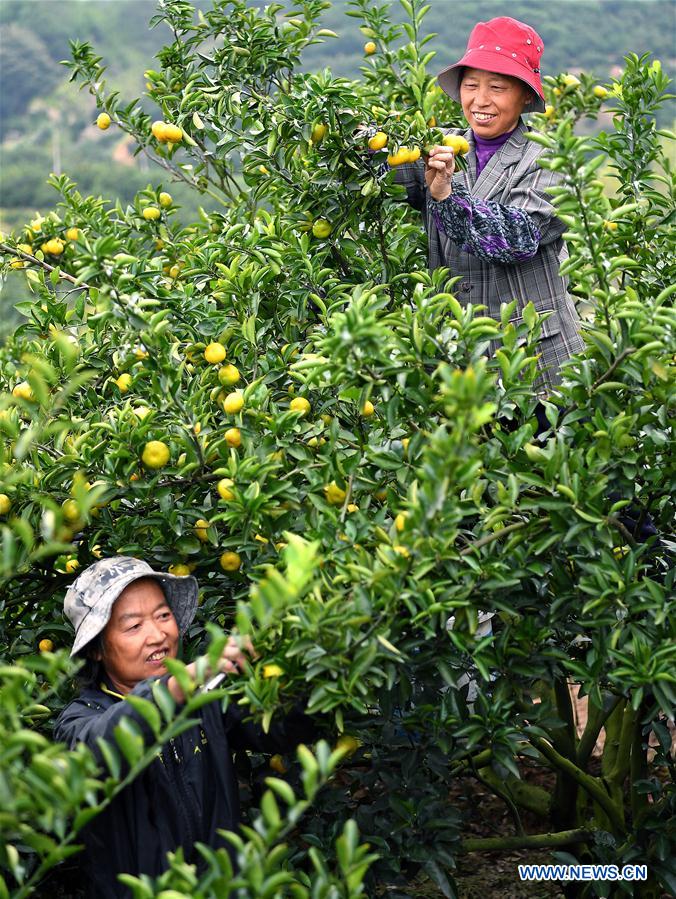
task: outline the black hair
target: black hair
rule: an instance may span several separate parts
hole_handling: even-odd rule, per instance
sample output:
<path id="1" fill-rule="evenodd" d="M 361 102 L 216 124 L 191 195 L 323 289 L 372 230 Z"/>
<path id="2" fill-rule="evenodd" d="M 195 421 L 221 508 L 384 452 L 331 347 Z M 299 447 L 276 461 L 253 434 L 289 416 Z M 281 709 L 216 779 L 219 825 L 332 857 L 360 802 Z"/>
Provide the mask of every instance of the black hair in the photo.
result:
<path id="1" fill-rule="evenodd" d="M 105 669 L 101 660 L 95 657 L 101 654 L 104 648 L 103 633 L 102 631 L 91 640 L 76 654 L 76 658 L 84 661 L 84 665 L 77 674 L 76 681 L 79 688 L 82 689 L 89 687 L 98 687 L 105 673 Z"/>

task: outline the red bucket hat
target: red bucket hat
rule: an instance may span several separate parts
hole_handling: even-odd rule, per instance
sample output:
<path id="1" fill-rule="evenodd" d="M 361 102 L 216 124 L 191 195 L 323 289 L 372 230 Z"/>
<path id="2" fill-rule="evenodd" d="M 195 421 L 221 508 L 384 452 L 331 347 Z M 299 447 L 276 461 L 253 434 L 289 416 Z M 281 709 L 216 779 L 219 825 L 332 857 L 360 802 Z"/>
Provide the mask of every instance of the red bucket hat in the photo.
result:
<path id="1" fill-rule="evenodd" d="M 460 100 L 459 84 L 462 67 L 469 67 L 516 77 L 529 86 L 537 97 L 528 107 L 528 111 L 545 111 L 545 104 L 540 74 L 541 57 L 544 50 L 544 42 L 533 28 L 510 17 L 498 17 L 486 22 L 480 22 L 472 29 L 464 56 L 457 62 L 444 69 L 436 78 L 444 91 L 456 101 Z"/>

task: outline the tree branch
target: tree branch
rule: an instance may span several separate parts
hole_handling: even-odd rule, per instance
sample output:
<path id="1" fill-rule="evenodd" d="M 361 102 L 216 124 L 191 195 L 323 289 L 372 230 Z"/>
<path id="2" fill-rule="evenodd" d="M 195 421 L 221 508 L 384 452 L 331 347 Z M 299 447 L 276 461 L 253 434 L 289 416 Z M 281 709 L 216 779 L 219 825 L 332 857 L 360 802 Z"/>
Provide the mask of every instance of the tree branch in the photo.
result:
<path id="1" fill-rule="evenodd" d="M 488 544 L 508 534 L 526 527 L 529 522 L 516 522 L 497 531 L 485 536 L 463 548 L 460 554 L 462 556 L 467 555 L 475 549 L 479 549 Z M 540 523 L 548 521 L 548 517 L 539 519 Z"/>
<path id="2" fill-rule="evenodd" d="M 612 697 L 612 701 L 606 708 L 600 709 L 588 705 L 588 716 L 586 724 L 578 745 L 577 754 L 577 762 L 578 766 L 584 769 L 594 748 L 600 732 L 608 718 L 625 698 L 620 695 Z"/>
<path id="3" fill-rule="evenodd" d="M 605 790 L 601 783 L 594 777 L 585 773 L 572 762 L 557 752 L 549 742 L 538 736 L 533 735 L 528 738 L 532 745 L 555 767 L 567 774 L 581 786 L 600 807 L 604 811 L 616 833 L 621 834 L 625 829 L 622 814 Z"/>
<path id="4" fill-rule="evenodd" d="M 479 838 L 466 839 L 461 842 L 462 852 L 509 850 L 547 848 L 554 848 L 588 841 L 594 835 L 593 831 L 581 828 L 553 833 L 549 833 L 511 837 Z"/>
<path id="5" fill-rule="evenodd" d="M 2 242 L 0 245 L 0 250 L 9 254 L 30 262 L 42 268 L 46 271 L 50 273 L 57 268 L 34 256 Z M 59 270 L 59 277 L 71 283 L 84 290 L 88 289 L 92 289 L 91 285 L 79 281 L 68 273 Z"/>

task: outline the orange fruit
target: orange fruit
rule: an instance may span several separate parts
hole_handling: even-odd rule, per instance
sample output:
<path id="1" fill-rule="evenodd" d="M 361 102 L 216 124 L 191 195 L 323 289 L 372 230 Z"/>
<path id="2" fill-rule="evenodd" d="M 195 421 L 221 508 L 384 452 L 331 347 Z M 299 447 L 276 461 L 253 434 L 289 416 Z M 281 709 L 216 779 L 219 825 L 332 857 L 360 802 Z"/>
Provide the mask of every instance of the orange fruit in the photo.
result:
<path id="1" fill-rule="evenodd" d="M 388 135 L 381 131 L 379 131 L 369 139 L 368 144 L 369 149 L 376 151 L 383 149 L 386 145 L 388 141 Z"/>
<path id="2" fill-rule="evenodd" d="M 230 447 L 235 448 L 239 448 L 241 445 L 241 432 L 239 428 L 234 427 L 227 430 L 224 435 L 226 442 Z"/>
<path id="3" fill-rule="evenodd" d="M 225 551 L 220 557 L 220 564 L 222 569 L 227 572 L 235 572 L 241 567 L 242 561 L 240 556 L 237 552 L 231 551 Z"/>
<path id="4" fill-rule="evenodd" d="M 469 152 L 470 146 L 467 140 L 462 135 L 446 135 L 442 140 L 443 145 L 452 148 L 455 154 L 464 155 Z"/>

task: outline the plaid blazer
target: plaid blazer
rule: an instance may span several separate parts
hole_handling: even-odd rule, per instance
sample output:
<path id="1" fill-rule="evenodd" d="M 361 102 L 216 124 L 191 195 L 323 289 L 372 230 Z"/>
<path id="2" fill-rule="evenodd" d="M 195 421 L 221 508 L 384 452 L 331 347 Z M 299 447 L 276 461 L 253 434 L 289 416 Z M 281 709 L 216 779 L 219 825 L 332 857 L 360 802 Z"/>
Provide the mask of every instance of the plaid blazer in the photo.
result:
<path id="1" fill-rule="evenodd" d="M 567 290 L 567 279 L 558 273 L 568 254 L 562 235 L 566 227 L 557 215 L 544 189 L 560 181 L 558 173 L 540 167 L 537 160 L 546 150 L 540 145 L 525 139 L 527 128 L 521 119 L 510 139 L 491 157 L 477 179 L 476 174 L 477 159 L 472 131 L 448 130 L 448 134 L 462 134 L 470 145 L 466 172 L 455 172 L 452 183 L 469 201 L 482 200 L 520 208 L 529 214 L 540 233 L 539 245 L 533 257 L 508 264 L 485 260 L 467 252 L 440 230 L 427 196 L 423 160 L 395 168 L 395 181 L 406 188 L 408 202 L 421 212 L 428 237 L 428 262 L 430 270 L 447 265 L 452 276 L 463 276 L 454 288 L 459 301 L 485 305 L 485 314 L 500 321 L 500 304 L 517 300 L 517 308 L 512 320 L 518 322 L 527 303 L 532 301 L 537 311 L 552 313 L 543 324 L 538 348 L 540 376 L 536 385 L 540 394 L 546 394 L 560 381 L 559 366 L 584 345 L 579 333 L 579 317 Z M 490 349 L 491 355 L 499 346 L 499 342 L 493 342 Z"/>

